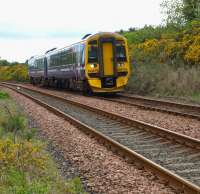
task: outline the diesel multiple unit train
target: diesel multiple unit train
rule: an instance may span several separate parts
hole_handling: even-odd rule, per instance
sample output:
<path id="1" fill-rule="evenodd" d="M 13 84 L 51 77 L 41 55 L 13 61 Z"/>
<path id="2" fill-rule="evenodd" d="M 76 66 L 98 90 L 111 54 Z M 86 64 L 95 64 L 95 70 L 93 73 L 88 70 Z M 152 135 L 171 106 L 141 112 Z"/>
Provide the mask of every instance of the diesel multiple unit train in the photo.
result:
<path id="1" fill-rule="evenodd" d="M 122 91 L 127 84 L 130 73 L 129 57 L 128 52 L 127 40 L 122 36 L 116 33 L 105 33 L 101 32 L 96 34 L 87 36 L 81 41 L 72 45 L 59 49 L 52 49 L 48 51 L 43 55 L 31 57 L 28 61 L 29 67 L 29 73 L 31 84 L 52 85 L 71 89 L 80 90 L 87 93 L 89 92 L 100 93 L 114 93 Z"/>

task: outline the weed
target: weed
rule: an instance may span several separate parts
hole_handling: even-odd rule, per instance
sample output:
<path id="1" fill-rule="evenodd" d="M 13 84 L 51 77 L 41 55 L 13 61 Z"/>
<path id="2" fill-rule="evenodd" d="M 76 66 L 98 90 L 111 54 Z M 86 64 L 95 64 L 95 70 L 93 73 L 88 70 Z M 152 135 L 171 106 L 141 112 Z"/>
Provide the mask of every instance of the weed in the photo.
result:
<path id="1" fill-rule="evenodd" d="M 9 94 L 8 93 L 1 90 L 0 91 L 0 99 L 5 99 L 9 98 Z"/>
<path id="2" fill-rule="evenodd" d="M 82 186 L 80 178 L 76 177 L 75 178 L 71 180 L 67 183 L 68 187 L 68 190 L 67 188 L 68 193 L 73 194 L 79 193 L 80 194 L 86 194 L 84 191 L 83 186 Z"/>
<path id="3" fill-rule="evenodd" d="M 167 96 L 179 96 L 183 97 L 184 96 L 188 98 L 192 98 L 196 100 L 200 99 L 199 96 L 200 87 L 200 81 L 199 77 L 200 71 L 200 67 L 196 67 L 188 68 L 183 66 L 178 68 L 175 68 L 169 65 L 165 64 L 153 64 L 145 65 L 147 64 L 138 65 L 128 83 L 127 90 L 128 90 L 141 95 Z"/>
<path id="4" fill-rule="evenodd" d="M 60 194 L 68 193 L 75 194 L 83 194 L 85 193 L 79 178 L 76 178 L 72 180 L 64 180 L 60 175 L 56 165 L 50 156 L 45 150 L 44 142 L 42 142 L 34 136 L 38 130 L 34 128 L 30 129 L 28 126 L 28 122 L 26 118 L 22 114 L 17 111 L 17 107 L 12 101 L 12 99 L 2 99 L 0 102 L 0 171 L 0 193 L 3 194 L 55 194 L 53 193 Z"/>

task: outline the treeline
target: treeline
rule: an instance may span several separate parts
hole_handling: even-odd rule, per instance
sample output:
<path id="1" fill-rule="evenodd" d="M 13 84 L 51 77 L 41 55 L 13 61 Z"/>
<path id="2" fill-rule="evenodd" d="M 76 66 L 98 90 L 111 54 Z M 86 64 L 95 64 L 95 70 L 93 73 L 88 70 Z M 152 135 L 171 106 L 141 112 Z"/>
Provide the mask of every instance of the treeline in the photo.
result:
<path id="1" fill-rule="evenodd" d="M 145 26 L 144 28 L 137 30 L 132 28 L 131 31 L 123 32 L 123 34 L 128 40 L 130 49 L 130 53 L 133 61 L 134 60 L 140 63 L 165 63 L 178 66 L 183 64 L 188 65 L 199 65 L 200 61 L 200 21 L 193 21 L 186 25 L 177 27 L 172 25 L 170 26 L 157 26 L 159 27 Z"/>
<path id="2" fill-rule="evenodd" d="M 171 0 L 165 0 L 161 5 L 165 14 L 165 24 L 158 26 L 146 26 L 142 29 L 130 28 L 126 31 L 122 30 L 119 32 L 122 34 L 128 39 L 130 52 L 130 56 L 133 69 L 133 75 L 128 85 L 128 89 L 137 93 L 141 94 L 162 95 L 189 96 L 193 98 L 200 98 L 200 80 L 199 76 L 200 72 L 200 2 L 193 0 L 181 0 L 177 1 Z"/>
<path id="3" fill-rule="evenodd" d="M 28 66 L 26 64 L 22 63 L 15 62 L 11 63 L 6 60 L 0 60 L 0 81 L 9 81 L 13 80 L 18 81 L 24 81 L 28 80 Z"/>

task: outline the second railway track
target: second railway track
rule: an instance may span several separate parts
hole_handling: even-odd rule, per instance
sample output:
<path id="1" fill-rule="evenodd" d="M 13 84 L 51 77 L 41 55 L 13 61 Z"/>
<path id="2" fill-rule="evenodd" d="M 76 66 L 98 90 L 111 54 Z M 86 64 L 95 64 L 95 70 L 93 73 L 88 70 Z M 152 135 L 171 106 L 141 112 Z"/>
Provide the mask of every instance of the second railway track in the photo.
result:
<path id="1" fill-rule="evenodd" d="M 200 107 L 199 105 L 195 105 L 182 103 L 178 103 L 164 100 L 160 100 L 151 98 L 144 97 L 131 95 L 125 95 L 121 94 L 123 95 L 117 95 L 117 96 L 113 98 L 102 98 L 100 99 L 108 100 L 114 102 L 125 104 L 133 106 L 136 106 L 140 108 L 154 110 L 162 112 L 166 112 L 171 114 L 180 115 L 196 119 L 200 120 Z"/>
<path id="2" fill-rule="evenodd" d="M 195 139 L 184 136 L 149 124 L 126 118 L 116 114 L 109 113 L 105 111 L 75 102 L 58 96 L 35 90 L 22 87 L 16 88 L 17 85 L 3 85 L 9 87 L 30 98 L 49 109 L 71 121 L 72 123 L 81 128 L 87 133 L 93 134 L 108 145 L 112 149 L 113 149 L 121 155 L 135 161 L 141 166 L 151 170 L 159 176 L 164 177 L 170 184 L 189 194 L 200 193 L 200 141 Z"/>

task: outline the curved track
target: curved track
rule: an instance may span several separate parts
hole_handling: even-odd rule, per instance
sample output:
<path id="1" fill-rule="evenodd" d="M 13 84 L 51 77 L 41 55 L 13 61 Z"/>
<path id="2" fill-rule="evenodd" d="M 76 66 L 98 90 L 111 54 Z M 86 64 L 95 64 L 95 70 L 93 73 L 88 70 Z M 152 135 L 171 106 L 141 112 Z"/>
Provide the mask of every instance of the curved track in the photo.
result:
<path id="1" fill-rule="evenodd" d="M 122 94 L 120 95 L 115 96 L 117 97 L 107 98 L 103 98 L 101 99 L 108 100 L 114 102 L 130 105 L 139 107 L 140 108 L 153 110 L 170 113 L 171 114 L 186 116 L 192 118 L 194 118 L 200 120 L 200 106 L 196 105 L 180 103 L 173 102 L 164 100 L 160 100 L 151 98 L 144 97 L 131 95 Z"/>
<path id="2" fill-rule="evenodd" d="M 139 121 L 126 118 L 116 114 L 111 113 L 79 103 L 67 99 L 56 95 L 48 94 L 44 92 L 20 86 L 20 88 L 13 84 L 6 85 L 2 84 L 28 97 L 57 114 L 68 120 L 75 125 L 88 134 L 90 134 L 106 144 L 109 148 L 118 153 L 126 159 L 134 162 L 141 167 L 144 167 L 152 171 L 169 182 L 169 184 L 179 189 L 185 193 L 191 194 L 196 193 L 200 193 L 200 141 L 180 134 Z"/>

